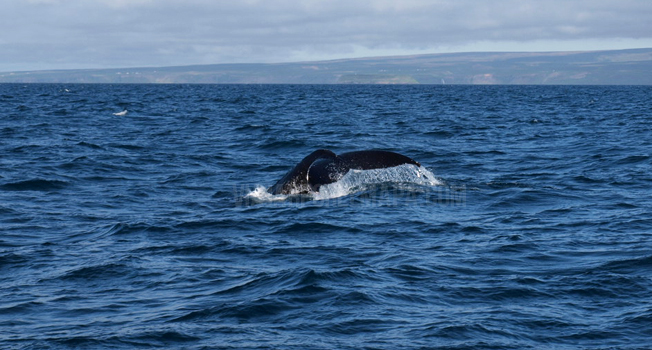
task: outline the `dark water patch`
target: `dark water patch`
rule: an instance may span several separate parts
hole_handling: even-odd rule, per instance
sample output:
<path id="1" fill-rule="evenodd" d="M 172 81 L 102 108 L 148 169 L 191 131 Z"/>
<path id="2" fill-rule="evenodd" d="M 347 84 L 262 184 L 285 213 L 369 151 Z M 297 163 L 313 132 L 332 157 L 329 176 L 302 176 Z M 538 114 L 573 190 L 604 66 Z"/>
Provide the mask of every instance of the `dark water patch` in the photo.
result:
<path id="1" fill-rule="evenodd" d="M 60 190 L 65 188 L 69 186 L 69 182 L 58 180 L 34 179 L 27 180 L 7 183 L 0 185 L 0 189 L 7 191 L 40 191 L 47 192 Z"/>
<path id="2" fill-rule="evenodd" d="M 59 279 L 68 280 L 99 281 L 99 282 L 125 278 L 129 278 L 134 272 L 129 265 L 118 263 L 109 263 L 83 267 L 71 270 L 62 275 Z"/>
<path id="3" fill-rule="evenodd" d="M 472 322 L 462 325 L 449 325 L 436 323 L 431 325 L 423 332 L 425 337 L 429 339 L 448 339 L 458 341 L 458 345 L 445 347 L 452 349 L 504 349 L 517 348 L 516 344 L 509 345 L 513 342 L 505 341 L 504 338 L 513 338 L 513 335 L 503 330 L 492 327 L 486 322 Z M 488 342 L 482 339 L 494 339 L 499 337 L 503 341 L 494 341 Z"/>
<path id="4" fill-rule="evenodd" d="M 330 234 L 339 232 L 343 233 L 346 232 L 357 231 L 358 229 L 337 225 L 327 223 L 315 222 L 310 222 L 306 223 L 293 223 L 279 227 L 276 233 L 295 234 Z"/>
<path id="5" fill-rule="evenodd" d="M 461 226 L 461 231 L 465 233 L 472 234 L 479 234 L 487 232 L 488 231 L 484 228 L 480 226 L 463 226 L 462 228 Z"/>
<path id="6" fill-rule="evenodd" d="M 211 219 L 189 220 L 175 225 L 175 228 L 187 231 L 217 232 L 221 229 L 226 229 L 234 227 L 245 226 L 249 224 L 249 223 L 237 220 L 224 218 L 215 220 Z"/>
<path id="7" fill-rule="evenodd" d="M 6 137 L 7 138 L 12 136 L 18 131 L 14 128 L 8 127 L 2 127 L 4 128 L 0 129 L 0 136 Z"/>
<path id="8" fill-rule="evenodd" d="M 604 271 L 618 273 L 629 273 L 639 271 L 643 272 L 652 267 L 652 255 L 651 255 L 641 257 L 632 259 L 628 259 L 608 262 L 596 269 L 598 271 Z"/>
<path id="9" fill-rule="evenodd" d="M 248 115 L 255 115 L 257 112 L 255 110 L 245 109 L 247 110 L 243 110 L 239 111 L 239 114 Z"/>
<path id="10" fill-rule="evenodd" d="M 580 183 L 589 184 L 600 184 L 605 182 L 605 179 L 603 179 L 586 174 L 584 175 L 580 175 L 573 178 L 573 180 Z"/>
<path id="11" fill-rule="evenodd" d="M 39 154 L 41 154 L 41 150 L 49 148 L 47 147 L 42 145 L 30 144 L 24 144 L 17 147 L 13 147 L 8 149 L 8 152 L 17 153 L 30 154 L 34 153 Z"/>
<path id="12" fill-rule="evenodd" d="M 28 106 L 24 105 L 18 105 L 16 108 L 17 111 L 21 112 L 25 112 L 30 110 L 32 109 Z"/>
<path id="13" fill-rule="evenodd" d="M 156 233 L 166 233 L 171 231 L 173 229 L 169 226 L 163 225 L 154 225 L 146 223 L 140 222 L 133 223 L 117 223 L 110 226 L 101 234 L 105 236 L 122 235 L 127 235 L 135 233 L 151 232 Z"/>
<path id="14" fill-rule="evenodd" d="M 650 164 L 650 160 L 652 157 L 648 155 L 631 155 L 633 156 L 628 156 L 618 160 L 617 164 L 627 165 L 631 165 L 641 163 L 647 164 L 652 165 L 652 164 Z"/>
<path id="15" fill-rule="evenodd" d="M 56 116 L 65 116 L 69 114 L 68 110 L 66 109 L 58 109 L 51 112 L 51 115 Z"/>
<path id="16" fill-rule="evenodd" d="M 275 299 L 261 298 L 243 305 L 227 306 L 221 308 L 218 315 L 221 317 L 234 318 L 241 322 L 246 322 L 272 320 L 282 318 L 284 314 L 289 313 L 294 307 L 289 303 Z"/>
<path id="17" fill-rule="evenodd" d="M 103 150 L 103 147 L 100 146 L 89 142 L 81 141 L 77 143 L 77 145 L 85 147 L 92 149 L 99 150 Z"/>
<path id="18" fill-rule="evenodd" d="M 18 254 L 10 253 L 0 253 L 0 269 L 14 267 L 18 265 L 22 265 L 30 261 L 26 256 Z M 0 247 L 3 245 L 0 243 Z"/>
<path id="19" fill-rule="evenodd" d="M 178 246 L 168 247 L 169 251 L 169 254 L 180 256 L 200 256 L 212 253 L 216 251 L 224 251 L 230 249 L 231 245 L 229 242 L 221 242 L 217 244 L 207 245 L 200 245 Z"/>
<path id="20" fill-rule="evenodd" d="M 434 130 L 429 132 L 425 132 L 424 135 L 432 137 L 438 139 L 445 139 L 453 137 L 455 134 L 451 132 L 443 130 Z"/>
<path id="21" fill-rule="evenodd" d="M 43 347 L 43 349 L 53 348 L 47 344 L 55 344 L 59 347 L 71 348 L 104 347 L 111 347 L 120 346 L 122 342 L 108 339 L 106 340 L 102 339 L 96 336 L 69 336 L 67 337 L 57 337 L 52 339 L 46 340 L 42 340 L 35 343 L 36 347 Z"/>
<path id="22" fill-rule="evenodd" d="M 146 347 L 158 347 L 162 348 L 182 346 L 188 343 L 193 343 L 201 339 L 201 337 L 175 330 L 168 330 L 163 329 L 155 331 L 146 331 L 136 334 L 130 334 L 120 339 L 122 341 L 129 343 L 130 345 Z"/>
<path id="23" fill-rule="evenodd" d="M 180 183 L 186 184 L 189 181 L 196 179 L 199 180 L 211 178 L 214 174 L 210 172 L 206 171 L 200 171 L 198 172 L 190 172 L 179 174 L 172 175 L 160 182 L 161 184 Z M 211 188 L 207 186 L 203 188 Z"/>
<path id="24" fill-rule="evenodd" d="M 505 302 L 511 302 L 527 300 L 531 299 L 532 300 L 543 299 L 547 298 L 552 297 L 552 295 L 538 290 L 534 288 L 512 287 L 505 287 L 501 288 L 490 289 L 487 293 L 487 297 L 493 300 Z"/>
<path id="25" fill-rule="evenodd" d="M 301 284 L 318 284 L 324 282 L 343 282 L 356 280 L 362 276 L 358 273 L 350 269 L 346 269 L 329 271 L 318 272 L 312 269 L 302 274 Z"/>
<path id="26" fill-rule="evenodd" d="M 43 306 L 43 302 L 28 301 L 30 302 L 22 302 L 8 306 L 4 305 L 0 308 L 0 315 L 5 314 L 18 314 L 33 311 Z"/>
<path id="27" fill-rule="evenodd" d="M 353 318 L 345 321 L 336 323 L 326 327 L 325 331 L 336 334 L 343 335 L 358 335 L 366 333 L 374 333 L 387 331 L 395 327 L 400 326 L 403 322 L 385 319 L 375 319 Z"/>
<path id="28" fill-rule="evenodd" d="M 133 144 L 117 144 L 113 143 L 108 145 L 110 147 L 133 151 L 139 151 L 144 150 L 147 148 L 145 146 Z"/>
<path id="29" fill-rule="evenodd" d="M 408 282 L 415 281 L 419 281 L 428 280 L 434 277 L 435 275 L 434 273 L 426 268 L 408 265 L 400 265 L 398 266 L 389 268 L 388 267 L 386 271 L 393 276 L 397 278 Z"/>
<path id="30" fill-rule="evenodd" d="M 612 204 L 614 208 L 627 209 L 636 209 L 639 207 L 635 205 L 630 203 L 620 202 L 618 203 Z"/>
<path id="31" fill-rule="evenodd" d="M 291 149 L 302 148 L 306 146 L 306 142 L 302 140 L 293 139 L 285 141 L 281 141 L 275 138 L 272 138 L 257 142 L 258 149 L 269 150 L 276 150 Z M 296 160 L 299 161 L 300 159 Z"/>
<path id="32" fill-rule="evenodd" d="M 303 305 L 322 301 L 323 298 L 329 298 L 334 295 L 329 289 L 320 286 L 310 277 L 311 271 L 291 270 L 273 274 L 261 274 L 251 277 L 243 283 L 228 287 L 215 293 L 221 299 L 231 295 L 239 295 L 243 298 L 242 302 L 234 304 L 225 303 L 215 306 L 189 312 L 183 316 L 172 320 L 171 322 L 183 322 L 212 319 L 233 318 L 243 322 L 261 321 L 262 319 L 283 317 L 283 315 Z"/>

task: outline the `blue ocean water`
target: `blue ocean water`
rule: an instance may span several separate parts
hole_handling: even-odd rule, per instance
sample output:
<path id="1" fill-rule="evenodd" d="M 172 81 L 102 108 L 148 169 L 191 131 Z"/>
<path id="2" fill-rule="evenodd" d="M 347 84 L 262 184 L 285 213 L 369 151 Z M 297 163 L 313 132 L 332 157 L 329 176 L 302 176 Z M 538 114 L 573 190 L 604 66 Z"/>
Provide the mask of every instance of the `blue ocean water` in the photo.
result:
<path id="1" fill-rule="evenodd" d="M 46 85 L 0 85 L 0 347 L 4 349 L 134 348 L 247 349 L 641 349 L 652 346 L 652 87 L 546 86 Z M 349 183 L 324 194 L 273 197 L 264 191 L 307 154 L 322 147 L 341 152 L 370 149 L 393 150 L 420 161 L 423 169 L 389 169 L 372 174 L 364 172 L 346 175 Z"/>

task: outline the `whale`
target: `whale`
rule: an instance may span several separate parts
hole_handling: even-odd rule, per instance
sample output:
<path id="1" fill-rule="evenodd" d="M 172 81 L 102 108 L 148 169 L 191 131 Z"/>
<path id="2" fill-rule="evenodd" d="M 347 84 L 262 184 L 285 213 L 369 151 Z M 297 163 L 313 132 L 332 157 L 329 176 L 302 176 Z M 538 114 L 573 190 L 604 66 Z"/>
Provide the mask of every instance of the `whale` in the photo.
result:
<path id="1" fill-rule="evenodd" d="M 318 192 L 322 185 L 328 184 L 338 181 L 350 170 L 365 170 L 395 167 L 405 164 L 410 164 L 420 167 L 420 163 L 404 155 L 390 151 L 376 150 L 353 151 L 337 155 L 328 149 L 318 149 L 304 158 L 272 186 L 266 191 L 274 195 L 303 194 Z"/>

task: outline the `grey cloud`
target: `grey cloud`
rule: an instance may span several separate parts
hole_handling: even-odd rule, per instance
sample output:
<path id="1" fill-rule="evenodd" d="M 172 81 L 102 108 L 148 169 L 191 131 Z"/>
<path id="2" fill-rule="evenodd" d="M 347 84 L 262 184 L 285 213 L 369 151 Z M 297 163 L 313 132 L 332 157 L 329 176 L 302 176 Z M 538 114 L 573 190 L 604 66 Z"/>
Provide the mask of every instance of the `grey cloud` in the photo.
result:
<path id="1" fill-rule="evenodd" d="M 246 0 L 242 1 L 170 0 L 148 1 L 105 0 L 97 1 L 72 0 L 64 1 L 51 0 L 31 1 L 9 0 L 0 6 L 0 52 L 4 56 L 0 61 L 0 71 L 4 66 L 88 67 L 149 66 L 206 63 L 287 61 L 306 53 L 313 57 L 345 57 L 357 48 L 364 48 L 370 51 L 386 49 L 398 51 L 421 50 L 436 51 L 438 47 L 497 41 L 529 42 L 537 40 L 569 40 L 635 38 L 652 39 L 652 2 L 639 0 L 571 1 L 498 0 L 494 1 L 462 0 L 418 1 L 412 0 L 332 1 Z"/>

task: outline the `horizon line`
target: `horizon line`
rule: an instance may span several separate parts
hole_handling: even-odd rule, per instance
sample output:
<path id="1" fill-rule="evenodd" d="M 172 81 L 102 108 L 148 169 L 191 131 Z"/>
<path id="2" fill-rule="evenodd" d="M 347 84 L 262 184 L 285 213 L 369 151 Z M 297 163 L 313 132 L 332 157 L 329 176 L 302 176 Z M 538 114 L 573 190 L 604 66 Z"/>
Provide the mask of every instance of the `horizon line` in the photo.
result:
<path id="1" fill-rule="evenodd" d="M 494 51 L 469 51 L 449 52 L 427 53 L 398 55 L 376 56 L 348 57 L 321 60 L 270 62 L 219 63 L 193 64 L 168 65 L 152 66 L 140 66 L 136 65 L 132 66 L 93 68 L 62 68 L 44 69 L 26 70 L 0 71 L 0 74 L 48 72 L 83 71 L 105 71 L 127 69 L 154 69 L 158 68 L 163 69 L 169 68 L 192 67 L 239 65 L 266 65 L 271 66 L 275 65 L 292 64 L 323 63 L 332 63 L 342 61 L 350 61 L 380 59 L 393 59 L 410 58 L 430 56 L 440 56 L 466 54 L 487 54 L 491 53 L 498 54 L 554 54 L 565 53 L 570 54 L 618 51 L 645 50 L 652 50 L 652 47 L 635 47 L 637 48 L 617 49 L 579 50 L 562 50 L 530 51 L 526 50 L 520 51 L 506 51 L 502 50 Z"/>

